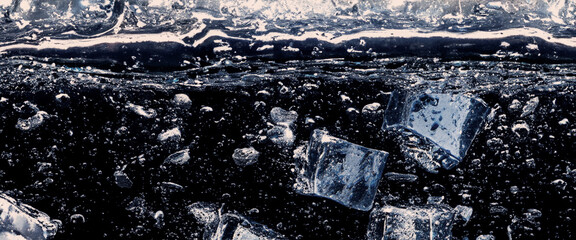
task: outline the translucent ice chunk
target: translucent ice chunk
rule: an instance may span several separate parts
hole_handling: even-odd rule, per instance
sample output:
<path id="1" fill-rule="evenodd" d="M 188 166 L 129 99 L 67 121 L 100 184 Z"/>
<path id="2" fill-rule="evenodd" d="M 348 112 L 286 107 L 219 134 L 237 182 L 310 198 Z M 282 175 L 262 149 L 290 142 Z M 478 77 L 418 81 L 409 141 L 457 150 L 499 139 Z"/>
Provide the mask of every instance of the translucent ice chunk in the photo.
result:
<path id="1" fill-rule="evenodd" d="M 168 156 L 164 161 L 165 164 L 172 164 L 181 165 L 185 164 L 190 160 L 189 149 L 185 149 L 176 152 Z"/>
<path id="2" fill-rule="evenodd" d="M 270 120 L 276 125 L 267 131 L 267 135 L 270 140 L 277 145 L 284 146 L 292 146 L 295 140 L 295 136 L 292 127 L 293 129 L 294 122 L 298 119 L 298 114 L 294 111 L 288 111 L 278 107 L 274 107 L 270 113 Z"/>
<path id="3" fill-rule="evenodd" d="M 456 216 L 459 212 L 446 205 L 428 205 L 420 207 L 414 207 L 402 208 L 391 206 L 385 206 L 381 208 L 375 209 L 371 212 L 370 221 L 367 237 L 368 240 L 382 239 L 409 240 L 452 239 L 451 229 Z M 471 209 L 467 207 L 462 207 L 467 209 L 471 214 Z"/>
<path id="4" fill-rule="evenodd" d="M 48 113 L 44 111 L 38 111 L 36 114 L 26 119 L 18 119 L 18 121 L 16 125 L 16 128 L 23 131 L 26 131 L 34 129 L 38 127 L 44 123 L 45 119 L 49 117 Z"/>
<path id="5" fill-rule="evenodd" d="M 205 226 L 203 239 L 208 240 L 266 240 L 287 239 L 287 238 L 263 225 L 250 221 L 242 216 L 234 214 L 222 214 L 222 210 L 217 208 L 215 204 L 199 202 L 188 206 L 189 213 L 191 213 L 196 218 L 198 222 Z"/>
<path id="6" fill-rule="evenodd" d="M 130 179 L 127 174 L 121 171 L 115 171 L 114 173 L 115 181 L 116 185 L 122 188 L 131 188 L 133 184 L 133 183 Z"/>
<path id="7" fill-rule="evenodd" d="M 302 157 L 296 156 L 297 177 L 296 190 L 302 194 L 319 196 L 331 199 L 351 208 L 366 211 L 371 209 L 377 189 L 386 161 L 388 153 L 383 151 L 368 148 L 334 137 L 328 135 L 326 131 L 318 130 L 314 130 L 310 140 L 306 155 Z"/>
<path id="8" fill-rule="evenodd" d="M 298 114 L 294 111 L 288 111 L 283 109 L 279 107 L 275 107 L 271 110 L 270 115 L 270 119 L 276 124 L 281 124 L 290 125 L 296 121 L 298 117 Z"/>
<path id="9" fill-rule="evenodd" d="M 416 161 L 427 170 L 431 172 L 436 172 L 440 165 L 446 169 L 450 169 L 456 166 L 464 157 L 474 138 L 483 126 L 490 109 L 484 101 L 478 98 L 462 94 L 438 93 L 408 93 L 395 91 L 392 95 L 385 113 L 383 128 L 388 129 L 396 129 L 400 131 L 405 140 L 401 146 L 407 157 Z"/>
<path id="10" fill-rule="evenodd" d="M 55 221 L 51 221 L 48 215 L 35 209 L 28 205 L 17 202 L 16 200 L 4 194 L 0 194 L 0 236 L 9 236 L 9 239 L 21 239 L 17 237 L 11 238 L 14 236 L 21 236 L 25 239 L 36 240 L 41 240 L 46 239 L 56 234 L 58 225 Z"/>
<path id="11" fill-rule="evenodd" d="M 241 148 L 235 149 L 233 154 L 232 157 L 235 163 L 240 166 L 246 166 L 254 164 L 258 161 L 258 158 L 260 154 L 257 150 L 252 147 L 247 147 L 249 148 Z"/>

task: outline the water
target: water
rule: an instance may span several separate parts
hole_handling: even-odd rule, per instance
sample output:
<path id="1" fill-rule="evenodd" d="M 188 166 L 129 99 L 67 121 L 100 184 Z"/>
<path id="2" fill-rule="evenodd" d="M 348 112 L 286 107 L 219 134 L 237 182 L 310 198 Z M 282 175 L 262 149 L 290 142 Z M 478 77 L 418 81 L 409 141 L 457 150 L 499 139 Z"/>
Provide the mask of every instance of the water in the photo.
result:
<path id="1" fill-rule="evenodd" d="M 403 212 L 424 206 L 429 196 L 450 206 L 465 205 L 474 209 L 473 216 L 456 216 L 470 221 L 466 224 L 456 224 L 451 235 L 456 239 L 573 239 L 576 230 L 574 200 L 576 177 L 573 158 L 575 137 L 575 4 L 571 1 L 381 1 L 267 0 L 245 1 L 151 1 L 141 0 L 39 1 L 0 1 L 0 136 L 0 191 L 63 222 L 53 239 L 200 239 L 207 226 L 189 215 L 186 207 L 198 201 L 223 203 L 222 213 L 260 223 L 289 239 L 366 239 L 369 224 L 369 210 L 395 206 Z M 293 185 L 302 179 L 293 155 L 301 156 L 315 129 L 323 129 L 358 149 L 378 149 L 389 153 L 383 175 L 362 201 L 353 201 L 339 192 L 322 197 L 303 195 Z M 477 125 L 461 146 L 439 141 L 428 131 L 412 126 L 421 133 L 382 130 L 388 101 L 398 92 L 420 96 L 429 89 L 440 97 L 452 92 L 484 103 L 490 110 L 484 125 Z M 432 175 L 428 170 L 443 168 L 437 161 L 414 161 L 407 148 L 449 151 L 457 163 Z M 253 238 L 251 230 L 231 223 L 227 236 Z M 256 149 L 258 162 L 251 158 L 234 158 L 235 149 Z M 2 232 L 0 237 L 17 238 L 14 233 Z"/>

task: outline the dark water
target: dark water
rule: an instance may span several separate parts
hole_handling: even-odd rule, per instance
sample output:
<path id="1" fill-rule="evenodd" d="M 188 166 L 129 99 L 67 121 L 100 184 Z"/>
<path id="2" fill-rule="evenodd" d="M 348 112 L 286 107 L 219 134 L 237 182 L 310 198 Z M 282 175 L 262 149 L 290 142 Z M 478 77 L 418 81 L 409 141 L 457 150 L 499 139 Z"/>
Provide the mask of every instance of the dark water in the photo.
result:
<path id="1" fill-rule="evenodd" d="M 509 231 L 517 239 L 569 239 L 574 236 L 576 167 L 574 159 L 576 138 L 575 116 L 576 112 L 572 65 L 531 64 L 514 62 L 442 61 L 419 58 L 399 58 L 386 61 L 323 63 L 308 61 L 245 63 L 250 66 L 264 65 L 270 72 L 249 78 L 224 66 L 202 78 L 193 71 L 176 72 L 171 76 L 160 74 L 95 73 L 84 68 L 54 67 L 26 62 L 4 65 L 0 94 L 8 100 L 2 102 L 2 133 L 0 188 L 10 195 L 44 211 L 53 218 L 62 220 L 63 225 L 54 239 L 187 239 L 201 237 L 202 227 L 187 213 L 186 206 L 200 200 L 224 205 L 224 209 L 242 214 L 293 239 L 365 239 L 369 213 L 350 209 L 326 199 L 297 195 L 293 189 L 294 180 L 293 147 L 279 146 L 258 137 L 266 134 L 269 111 L 274 107 L 295 110 L 299 116 L 295 126 L 296 146 L 303 144 L 314 128 L 324 128 L 334 135 L 365 146 L 391 152 L 384 172 L 412 173 L 418 176 L 418 181 L 406 183 L 382 179 L 375 204 L 424 204 L 428 195 L 443 196 L 448 205 L 467 205 L 474 209 L 473 217 L 466 226 L 454 225 L 453 234 L 456 239 L 473 239 L 482 234 L 493 234 L 498 239 L 507 239 Z M 393 134 L 381 130 L 382 114 L 368 115 L 361 113 L 362 107 L 373 102 L 386 106 L 390 91 L 403 88 L 420 89 L 434 88 L 453 89 L 476 94 L 494 108 L 495 115 L 474 141 L 465 159 L 456 169 L 435 174 L 427 173 L 404 159 Z M 257 165 L 238 167 L 231 158 L 234 148 L 255 147 L 261 154 Z M 23 131 L 15 127 L 17 121 L 34 115 L 31 104 L 50 115 L 35 129 Z M 191 159 L 186 165 L 162 165 L 164 159 L 172 153 L 189 147 Z M 157 135 L 163 131 L 179 126 L 182 137 L 179 141 L 158 142 Z M 126 190 L 115 184 L 113 173 L 123 167 L 134 185 Z M 156 110 L 156 117 L 145 118 L 125 106 L 130 103 Z M 193 102 L 189 109 L 173 104 L 172 99 L 176 93 L 186 93 Z M 522 117 L 522 107 L 536 96 L 540 101 L 532 113 Z M 165 213 L 165 225 L 157 228 L 153 216 L 159 209 Z M 85 222 L 72 222 L 72 214 L 83 214 Z M 512 130 L 521 119 L 530 129 Z M 171 189 L 162 182 L 171 182 L 181 185 L 184 189 Z M 66 93 L 70 98 L 54 98 L 58 93 Z M 40 169 L 40 163 L 50 163 L 49 167 Z M 520 102 L 520 108 L 512 106 L 515 99 Z M 533 212 L 542 212 L 540 217 L 531 217 Z M 315 123 L 306 123 L 305 118 L 313 118 Z M 343 101 L 342 95 L 348 96 L 351 101 Z M 213 111 L 201 110 L 208 105 Z"/>
<path id="2" fill-rule="evenodd" d="M 574 239 L 576 226 L 576 76 L 575 3 L 568 1 L 397 1 L 324 1 L 320 0 L 286 1 L 141 1 L 137 0 L 39 1 L 15 1 L 0 3 L 0 118 L 0 191 L 63 222 L 53 239 L 200 239 L 205 228 L 188 212 L 187 206 L 200 201 L 222 206 L 223 212 L 240 214 L 292 239 L 365 239 L 370 213 L 347 208 L 330 200 L 297 194 L 293 187 L 296 177 L 293 151 L 307 142 L 313 129 L 324 129 L 337 138 L 390 153 L 384 173 L 405 173 L 418 177 L 414 182 L 382 177 L 374 207 L 424 205 L 429 196 L 444 196 L 443 204 L 469 206 L 475 210 L 468 224 L 454 224 L 453 239 L 472 239 L 489 234 L 498 239 Z M 485 127 L 479 133 L 459 167 L 432 175 L 404 157 L 396 134 L 382 129 L 383 114 L 392 91 L 416 91 L 455 92 L 473 95 L 485 101 L 492 111 Z M 273 126 L 269 113 L 276 106 L 299 114 L 294 126 L 294 145 L 278 145 L 265 136 Z M 257 164 L 239 167 L 232 158 L 235 149 L 253 147 L 260 153 Z M 182 165 L 164 164 L 168 155 L 189 148 L 190 161 Z M 160 134 L 178 127 L 182 137 L 163 141 L 158 140 Z M 177 104 L 173 99 L 176 94 L 186 94 L 192 103 Z M 130 179 L 119 183 L 114 174 L 120 170 Z M 381 104 L 375 111 L 362 111 L 366 104 Z M 165 218 L 159 224 L 153 216 L 162 210 Z"/>

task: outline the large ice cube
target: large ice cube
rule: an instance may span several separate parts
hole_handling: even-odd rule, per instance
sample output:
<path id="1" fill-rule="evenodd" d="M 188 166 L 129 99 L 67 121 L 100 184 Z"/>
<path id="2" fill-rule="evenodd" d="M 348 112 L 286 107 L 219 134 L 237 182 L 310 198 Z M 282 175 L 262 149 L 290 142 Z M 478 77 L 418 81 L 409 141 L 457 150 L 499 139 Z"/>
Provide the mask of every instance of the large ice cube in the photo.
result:
<path id="1" fill-rule="evenodd" d="M 222 214 L 222 210 L 217 208 L 217 204 L 198 202 L 188 206 L 189 213 L 195 216 L 198 222 L 205 226 L 203 238 L 206 240 L 274 240 L 287 239 L 286 237 L 276 232 L 261 224 L 250 221 L 244 217 L 239 215 L 226 213 L 227 214 Z"/>
<path id="2" fill-rule="evenodd" d="M 318 130 L 314 130 L 309 143 L 306 156 L 296 157 L 297 181 L 295 186 L 297 191 L 303 194 L 320 196 L 334 200 L 348 207 L 360 210 L 367 211 L 371 209 L 378 185 L 380 179 L 385 165 L 388 154 L 387 152 L 368 148 L 334 137 L 328 135 L 326 131 Z"/>
<path id="3" fill-rule="evenodd" d="M 451 231 L 453 223 L 457 216 L 462 215 L 471 214 L 471 208 L 462 206 L 453 209 L 446 205 L 440 204 L 436 205 L 429 205 L 418 207 L 413 206 L 405 208 L 390 206 L 375 209 L 371 212 L 367 238 L 369 240 L 381 239 L 388 240 L 427 240 L 452 239 L 452 235 Z"/>
<path id="4" fill-rule="evenodd" d="M 26 204 L 20 203 L 14 199 L 4 194 L 0 194 L 0 232 L 2 236 L 13 235 L 19 235 L 26 239 L 33 240 L 44 240 L 56 234 L 58 225 L 55 221 L 51 221 L 48 215 L 33 208 Z"/>
<path id="5" fill-rule="evenodd" d="M 450 169 L 454 167 L 463 159 L 473 140 L 484 124 L 490 109 L 484 101 L 478 98 L 464 94 L 450 93 L 411 93 L 395 91 L 392 95 L 385 112 L 383 128 L 399 130 L 405 139 L 401 145 L 407 157 L 418 162 L 427 170 L 431 172 L 436 172 L 440 165 L 446 169 Z"/>

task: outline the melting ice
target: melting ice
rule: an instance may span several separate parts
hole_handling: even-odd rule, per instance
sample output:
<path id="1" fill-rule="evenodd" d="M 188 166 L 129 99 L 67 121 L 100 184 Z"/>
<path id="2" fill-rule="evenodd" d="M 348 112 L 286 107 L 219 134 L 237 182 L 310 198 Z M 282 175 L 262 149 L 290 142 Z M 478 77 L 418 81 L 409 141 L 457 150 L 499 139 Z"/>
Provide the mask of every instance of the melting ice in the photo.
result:
<path id="1" fill-rule="evenodd" d="M 454 220 L 459 217 L 468 222 L 473 210 L 470 207 L 458 206 L 454 209 L 442 204 L 436 205 L 428 205 L 419 207 L 413 206 L 405 208 L 390 206 L 386 206 L 374 209 L 371 213 L 368 233 L 366 238 L 369 240 L 383 239 L 388 240 L 423 240 L 452 239 L 452 235 L 451 231 Z"/>
<path id="2" fill-rule="evenodd" d="M 440 166 L 446 169 L 450 169 L 456 166 L 464 157 L 474 138 L 483 126 L 490 109 L 482 99 L 464 94 L 448 93 L 412 93 L 395 91 L 392 95 L 385 113 L 383 129 L 396 129 L 404 138 L 402 148 L 407 158 L 417 162 L 428 171 L 437 172 Z"/>
<path id="3" fill-rule="evenodd" d="M 4 194 L 0 194 L 0 237 L 11 237 L 7 239 L 18 239 L 22 238 L 32 240 L 44 240 L 55 235 L 58 227 L 57 221 L 52 221 L 48 215 L 26 204 L 20 203 L 14 199 Z"/>
<path id="4" fill-rule="evenodd" d="M 327 131 L 319 130 L 314 130 L 311 137 L 305 157 L 296 157 L 297 177 L 296 190 L 303 194 L 320 196 L 331 199 L 348 207 L 360 210 L 366 211 L 371 209 L 378 185 L 383 172 L 388 154 L 387 152 L 368 148 L 334 137 L 328 135 Z"/>
<path id="5" fill-rule="evenodd" d="M 195 217 L 197 221 L 205 227 L 203 238 L 207 240 L 260 240 L 287 239 L 282 235 L 261 224 L 253 222 L 240 215 L 227 213 L 222 214 L 222 209 L 218 209 L 216 204 L 202 202 L 198 202 L 188 206 L 189 213 Z"/>

